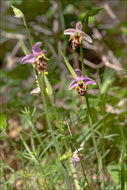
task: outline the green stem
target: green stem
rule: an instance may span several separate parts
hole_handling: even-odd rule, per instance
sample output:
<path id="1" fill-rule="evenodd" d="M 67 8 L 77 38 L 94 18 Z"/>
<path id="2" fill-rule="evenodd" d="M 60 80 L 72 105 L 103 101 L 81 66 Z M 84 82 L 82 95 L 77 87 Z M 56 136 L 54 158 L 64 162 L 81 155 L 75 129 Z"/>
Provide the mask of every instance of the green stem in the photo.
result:
<path id="1" fill-rule="evenodd" d="M 25 17 L 23 17 L 22 20 L 27 32 L 28 38 L 32 49 L 33 46 L 33 43 L 31 37 L 29 29 L 25 19 Z"/>
<path id="2" fill-rule="evenodd" d="M 90 186 L 88 181 L 87 176 L 85 172 L 85 171 L 82 160 L 80 158 L 80 162 L 82 170 L 83 175 L 85 178 L 85 180 L 88 186 L 88 189 L 90 190 Z M 67 124 L 68 128 L 71 138 L 73 138 L 70 127 L 69 128 L 69 124 Z M 75 148 L 78 150 L 78 147 Z"/>
<path id="3" fill-rule="evenodd" d="M 95 137 L 94 128 L 93 127 L 92 118 L 90 110 L 88 98 L 87 94 L 86 92 L 86 97 L 85 95 L 86 101 L 88 112 L 89 121 L 92 137 L 93 143 L 95 150 L 97 158 L 98 166 L 100 174 L 101 182 L 101 188 L 105 187 L 104 186 L 104 180 L 103 173 L 102 160 L 101 155 L 99 153 L 96 140 Z"/>
<path id="4" fill-rule="evenodd" d="M 86 94 L 85 98 L 86 96 L 86 102 L 89 116 L 89 120 L 91 131 L 93 142 L 95 149 L 96 154 L 97 156 L 98 161 L 99 159 L 99 152 L 97 147 L 97 143 L 96 143 L 94 131 L 93 127 L 91 114 L 89 104 L 87 93 Z"/>
<path id="5" fill-rule="evenodd" d="M 44 106 L 45 111 L 46 115 L 46 118 L 48 126 L 51 132 L 52 139 L 53 139 L 56 150 L 57 153 L 60 158 L 61 156 L 59 149 L 58 143 L 56 142 L 56 138 L 55 138 L 53 130 L 51 124 L 49 117 L 48 108 L 47 107 L 46 98 L 44 92 L 45 89 L 44 88 L 43 82 L 41 80 L 39 75 L 37 75 L 38 81 L 39 81 L 39 85 L 41 90 L 41 95 Z M 42 75 L 43 77 L 43 72 Z"/>
<path id="6" fill-rule="evenodd" d="M 124 132 L 125 128 L 123 126 L 123 130 L 119 124 L 119 127 L 122 139 L 123 139 L 123 149 L 121 155 L 121 190 L 125 190 L 125 182 L 126 174 L 125 170 L 126 166 L 125 168 L 124 158 L 124 154 L 127 152 L 126 149 L 127 146 L 126 145 L 125 135 L 124 137 L 125 131 Z"/>
<path id="7" fill-rule="evenodd" d="M 29 50 L 28 50 L 23 41 L 23 40 L 20 35 L 19 35 L 18 39 L 22 48 L 23 51 L 25 55 L 30 54 Z"/>
<path id="8" fill-rule="evenodd" d="M 69 158 L 70 170 L 72 174 L 75 186 L 77 190 L 81 190 L 79 183 L 78 177 L 77 176 L 76 171 L 73 165 L 71 158 Z M 59 121 L 60 123 L 56 109 L 54 104 L 51 106 L 53 106 L 55 115 L 58 123 Z M 65 140 L 64 138 L 64 145 L 67 151 L 69 152 L 70 150 L 68 147 L 68 145 L 66 141 Z M 69 125 L 67 124 L 69 132 L 72 138 L 72 135 Z M 60 127 L 62 129 L 61 127 L 63 126 L 61 124 Z"/>
<path id="9" fill-rule="evenodd" d="M 74 183 L 76 190 L 84 190 L 80 187 L 79 182 L 77 176 L 77 172 L 73 165 L 71 156 L 69 159 L 70 170 L 72 174 L 74 182 Z"/>
<path id="10" fill-rule="evenodd" d="M 80 159 L 81 166 L 83 174 L 85 178 L 85 180 L 87 184 L 89 190 L 91 189 L 88 181 L 87 176 L 85 172 L 84 166 L 82 160 Z"/>
<path id="11" fill-rule="evenodd" d="M 102 160 L 103 168 L 105 168 L 105 156 L 104 158 L 105 150 L 105 138 L 104 140 L 105 132 L 105 124 L 103 121 L 102 132 L 102 158 L 103 156 Z M 102 103 L 102 115 L 104 118 L 105 112 L 105 105 L 104 100 L 104 96 L 103 93 L 101 97 Z"/>
<path id="12" fill-rule="evenodd" d="M 83 77 L 85 76 L 85 68 L 83 58 L 83 50 L 82 43 L 80 43 L 80 51 L 81 61 L 81 65 Z"/>
<path id="13" fill-rule="evenodd" d="M 44 107 L 45 110 L 47 123 L 49 128 L 51 132 L 52 139 L 53 139 L 56 151 L 59 158 L 61 157 L 60 151 L 59 149 L 59 145 L 55 137 L 54 132 L 52 128 L 51 122 L 50 122 L 48 110 L 47 106 L 46 99 L 44 92 L 45 88 L 44 90 L 44 85 L 41 79 L 42 77 L 40 79 L 40 77 L 37 73 L 37 77 L 41 91 L 41 95 Z M 60 163 L 63 174 L 65 178 L 68 189 L 72 188 L 71 187 L 70 180 L 69 182 L 69 177 L 67 172 L 63 166 L 62 163 Z M 42 75 L 43 76 L 43 72 Z"/>
<path id="14" fill-rule="evenodd" d="M 125 183 L 126 179 L 125 181 L 126 175 L 125 168 L 124 159 L 125 147 L 123 147 L 121 161 L 121 190 L 125 190 Z"/>
<path id="15" fill-rule="evenodd" d="M 56 108 L 55 103 L 53 101 L 52 105 L 55 116 L 58 124 L 58 128 L 62 131 L 63 131 L 63 125 L 59 119 Z"/>
<path id="16" fill-rule="evenodd" d="M 58 123 L 60 122 L 58 116 L 55 105 L 54 103 L 52 104 L 55 116 Z"/>

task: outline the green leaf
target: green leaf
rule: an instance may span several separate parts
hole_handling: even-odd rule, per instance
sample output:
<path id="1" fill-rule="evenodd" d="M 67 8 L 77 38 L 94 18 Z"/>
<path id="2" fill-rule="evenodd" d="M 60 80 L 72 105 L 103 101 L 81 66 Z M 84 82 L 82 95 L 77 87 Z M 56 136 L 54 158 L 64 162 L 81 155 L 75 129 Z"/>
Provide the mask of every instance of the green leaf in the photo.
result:
<path id="1" fill-rule="evenodd" d="M 0 116 L 0 131 L 5 130 L 7 126 L 7 119 L 6 115 L 2 113 Z"/>
<path id="2" fill-rule="evenodd" d="M 24 16 L 24 15 L 21 10 L 17 8 L 12 5 L 11 6 L 14 12 L 15 16 L 15 17 L 19 18 L 23 18 Z"/>
<path id="3" fill-rule="evenodd" d="M 56 11 L 54 7 L 52 5 L 46 13 L 47 20 L 48 19 L 49 19 L 53 17 L 55 15 Z"/>
<path id="4" fill-rule="evenodd" d="M 104 9 L 102 8 L 95 8 L 91 10 L 89 10 L 89 16 L 93 16 L 97 14 Z"/>
<path id="5" fill-rule="evenodd" d="M 110 175 L 114 182 L 118 185 L 120 182 L 120 166 L 118 165 L 108 165 L 108 171 Z"/>
<path id="6" fill-rule="evenodd" d="M 50 100 L 52 104 L 54 103 L 54 99 L 53 90 L 51 85 L 46 75 L 44 75 L 44 79 L 46 84 L 47 90 L 46 91 Z"/>
<path id="7" fill-rule="evenodd" d="M 115 72 L 111 69 L 110 68 L 106 68 L 104 74 L 102 85 L 101 90 L 101 94 L 102 94 L 106 93 L 109 87 L 112 83 L 113 79 L 113 76 Z"/>
<path id="8" fill-rule="evenodd" d="M 70 5 L 67 5 L 63 13 L 66 14 L 73 14 L 75 10 L 75 8 L 73 4 L 68 4 Z"/>
<path id="9" fill-rule="evenodd" d="M 21 5 L 22 4 L 22 0 L 8 0 L 8 2 L 7 2 L 9 6 L 13 3 L 16 4 Z"/>
<path id="10" fill-rule="evenodd" d="M 93 16 L 97 14 L 102 10 L 104 9 L 100 8 L 95 8 L 93 9 L 88 11 L 85 15 L 82 21 L 83 26 L 83 30 L 87 28 L 88 23 L 90 15 L 91 16 Z"/>
<path id="11" fill-rule="evenodd" d="M 70 64 L 67 59 L 64 55 L 62 51 L 62 55 L 67 66 L 70 72 L 74 78 L 77 78 L 77 76 L 75 72 Z"/>
<path id="12" fill-rule="evenodd" d="M 30 54 L 29 50 L 27 48 L 24 43 L 22 38 L 21 35 L 18 35 L 18 39 L 20 43 L 22 49 L 25 55 L 26 55 Z"/>
<path id="13" fill-rule="evenodd" d="M 126 36 L 127 34 L 127 28 L 125 28 L 124 33 Z"/>

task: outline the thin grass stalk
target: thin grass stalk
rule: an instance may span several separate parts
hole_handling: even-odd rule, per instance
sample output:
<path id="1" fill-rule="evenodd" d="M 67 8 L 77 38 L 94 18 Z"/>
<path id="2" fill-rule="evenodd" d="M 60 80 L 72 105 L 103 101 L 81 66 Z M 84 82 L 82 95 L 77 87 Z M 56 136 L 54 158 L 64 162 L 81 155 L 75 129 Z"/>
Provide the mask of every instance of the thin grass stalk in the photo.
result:
<path id="1" fill-rule="evenodd" d="M 32 128 L 33 132 L 35 133 L 36 137 L 37 138 L 39 143 L 41 144 L 39 145 L 42 145 L 42 141 L 35 127 L 33 122 L 31 120 L 29 116 L 27 119 L 29 123 L 29 124 Z M 42 147 L 43 149 L 43 146 Z"/>
<path id="2" fill-rule="evenodd" d="M 38 158 L 36 158 L 36 150 L 34 146 L 33 148 L 34 144 L 32 146 L 32 150 L 34 153 L 35 154 L 32 153 L 24 139 L 20 133 L 19 132 L 19 136 L 24 146 L 29 154 L 30 155 L 32 156 L 33 160 L 37 167 L 38 165 L 40 167 L 43 174 L 44 179 L 45 179 L 47 185 L 47 181 L 45 172 L 43 167 L 42 164 L 39 163 Z M 31 143 L 33 143 L 32 140 L 33 142 L 33 137 L 31 137 Z"/>
<path id="3" fill-rule="evenodd" d="M 33 46 L 33 44 L 32 40 L 28 26 L 24 16 L 23 16 L 22 20 L 24 25 L 27 32 L 28 38 L 32 49 Z"/>
<path id="4" fill-rule="evenodd" d="M 98 150 L 96 141 L 93 127 L 91 114 L 90 111 L 89 103 L 87 94 L 86 92 L 86 97 L 85 95 L 87 107 L 89 116 L 89 122 L 90 124 L 92 137 L 94 146 L 95 146 L 95 150 L 97 158 L 99 161 L 99 151 Z M 99 163 L 100 162 L 98 162 L 98 163 Z"/>
<path id="5" fill-rule="evenodd" d="M 86 184 L 87 182 L 87 186 L 88 188 L 86 189 L 91 190 L 87 177 L 86 173 L 85 172 L 84 166 L 82 160 L 80 160 L 82 171 L 85 178 Z"/>
<path id="6" fill-rule="evenodd" d="M 88 181 L 87 176 L 85 172 L 85 171 L 82 160 L 80 158 L 81 169 L 82 167 L 82 172 L 84 176 L 89 190 L 90 190 L 90 186 Z M 70 126 L 67 124 L 69 133 L 70 133 L 71 138 L 73 138 L 73 136 L 71 132 Z M 77 146 L 76 149 L 78 150 Z M 67 146 L 67 145 L 66 144 L 66 146 Z"/>
<path id="7" fill-rule="evenodd" d="M 86 92 L 86 97 L 85 95 L 87 107 L 88 113 L 89 123 L 91 130 L 92 137 L 93 143 L 95 150 L 97 158 L 99 171 L 100 172 L 101 184 L 102 189 L 104 186 L 104 180 L 103 173 L 102 169 L 103 169 L 102 165 L 102 161 L 101 156 L 99 153 L 96 140 L 95 137 L 93 126 L 92 121 L 92 117 L 90 111 L 89 103 L 87 94 Z M 83 59 L 83 50 L 82 43 L 80 43 L 80 51 L 81 61 L 81 65 L 83 77 L 85 76 L 85 69 Z"/>
<path id="8" fill-rule="evenodd" d="M 105 165 L 105 155 L 104 157 L 105 151 L 105 138 L 104 140 L 105 132 L 105 124 L 103 121 L 102 132 L 102 161 L 103 167 L 103 171 L 104 173 Z M 105 106 L 104 99 L 104 95 L 103 93 L 101 97 L 102 103 L 102 116 L 104 116 L 105 112 Z"/>
<path id="9" fill-rule="evenodd" d="M 63 128 L 63 125 L 59 119 L 57 111 L 55 105 L 54 101 L 52 104 L 53 110 L 56 118 L 56 122 L 57 121 L 59 126 L 58 127 L 62 132 Z"/>
<path id="10" fill-rule="evenodd" d="M 124 159 L 125 147 L 123 147 L 121 161 L 121 190 L 125 190 L 125 185 L 126 181 L 125 183 L 126 179 L 126 173 L 125 169 L 126 167 L 125 166 Z"/>
<path id="11" fill-rule="evenodd" d="M 60 150 L 59 152 L 58 142 L 57 144 L 56 140 L 52 127 L 49 117 L 48 110 L 47 106 L 46 99 L 44 92 L 45 90 L 43 82 L 41 79 L 42 78 L 43 78 L 43 74 L 42 72 L 42 76 L 40 79 L 40 77 L 38 74 L 37 77 L 41 91 L 41 95 L 44 107 L 45 112 L 46 114 L 46 118 L 48 126 L 51 132 L 52 139 L 53 139 L 56 150 L 57 153 L 59 157 L 61 157 Z"/>
<path id="12" fill-rule="evenodd" d="M 77 174 L 76 170 L 73 164 L 72 159 L 71 157 L 68 158 L 69 164 L 69 169 L 71 173 L 73 178 L 74 184 L 77 190 L 82 190 L 80 186 Z M 64 145 L 66 149 L 68 152 L 72 152 L 70 148 L 69 148 L 67 143 L 64 139 Z"/>
<path id="13" fill-rule="evenodd" d="M 85 68 L 83 58 L 83 47 L 81 42 L 80 44 L 80 50 L 81 62 L 82 74 L 84 78 L 85 76 Z"/>
<path id="14" fill-rule="evenodd" d="M 58 8 L 60 20 L 62 31 L 63 33 L 65 29 L 65 23 L 62 9 L 62 5 L 61 1 L 58 1 Z"/>
<path id="15" fill-rule="evenodd" d="M 89 123 L 91 131 L 93 143 L 95 150 L 97 158 L 98 166 L 100 175 L 101 183 L 101 188 L 105 187 L 104 186 L 104 180 L 103 173 L 102 160 L 101 155 L 99 153 L 97 143 L 95 137 L 94 129 L 93 126 L 91 114 L 89 104 L 87 93 L 86 94 L 85 99 L 86 97 L 86 101 L 88 112 Z"/>
<path id="16" fill-rule="evenodd" d="M 46 100 L 46 98 L 44 92 L 45 88 L 44 90 L 44 85 L 42 80 L 41 79 L 42 78 L 43 78 L 43 74 L 42 72 L 42 76 L 40 79 L 40 77 L 38 73 L 37 76 L 37 77 L 41 91 L 41 95 L 44 106 L 45 111 L 46 115 L 46 118 L 48 126 L 51 132 L 52 140 L 53 138 L 55 148 L 58 156 L 60 159 L 61 155 L 60 150 L 59 151 L 59 146 L 58 142 L 55 137 L 54 132 L 52 128 L 52 126 L 49 118 L 47 105 Z M 67 173 L 67 172 L 63 166 L 61 162 L 60 164 L 63 174 L 64 175 L 68 190 L 69 189 L 71 188 L 71 186 L 68 174 Z"/>
<path id="17" fill-rule="evenodd" d="M 3 172 L 3 177 L 6 183 L 7 181 L 8 181 L 6 175 L 6 170 L 4 168 L 4 166 L 2 170 L 4 170 L 0 173 L 2 174 Z M 6 188 L 9 189 L 9 184 L 7 182 L 6 184 Z M 1 156 L 1 162 L 2 164 L 2 160 L 4 164 L 4 160 L 2 158 Z M 1 176 L 2 176 L 2 175 L 1 174 Z"/>
<path id="18" fill-rule="evenodd" d="M 124 160 L 124 156 L 127 151 L 126 148 L 127 147 L 126 144 L 125 135 L 124 137 L 125 132 L 124 129 L 125 131 L 124 126 L 122 130 L 121 126 L 119 126 L 120 131 L 122 139 L 123 139 L 123 147 L 120 160 L 121 164 L 121 190 L 125 190 L 126 177 L 126 173 L 125 168 L 126 168 L 125 164 L 126 164 Z"/>
<path id="19" fill-rule="evenodd" d="M 73 165 L 72 160 L 71 156 L 70 158 L 69 156 L 69 162 L 70 170 L 72 174 L 74 183 L 76 190 L 83 190 L 80 186 L 79 182 L 77 178 L 77 172 Z"/>
<path id="20" fill-rule="evenodd" d="M 20 45 L 21 46 L 23 51 L 25 55 L 30 54 L 29 50 L 28 50 L 23 41 L 22 37 L 19 35 L 18 38 Z"/>

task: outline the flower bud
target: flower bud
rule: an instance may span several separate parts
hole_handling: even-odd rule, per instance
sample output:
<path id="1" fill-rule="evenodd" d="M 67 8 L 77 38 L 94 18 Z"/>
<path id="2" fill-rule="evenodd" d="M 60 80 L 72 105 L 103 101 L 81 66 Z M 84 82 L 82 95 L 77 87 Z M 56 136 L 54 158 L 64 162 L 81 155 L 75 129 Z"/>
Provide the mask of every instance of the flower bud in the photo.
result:
<path id="1" fill-rule="evenodd" d="M 22 11 L 19 11 L 21 10 L 17 8 L 12 5 L 11 6 L 12 8 L 16 18 L 23 18 L 24 17 L 24 13 L 23 15 Z"/>

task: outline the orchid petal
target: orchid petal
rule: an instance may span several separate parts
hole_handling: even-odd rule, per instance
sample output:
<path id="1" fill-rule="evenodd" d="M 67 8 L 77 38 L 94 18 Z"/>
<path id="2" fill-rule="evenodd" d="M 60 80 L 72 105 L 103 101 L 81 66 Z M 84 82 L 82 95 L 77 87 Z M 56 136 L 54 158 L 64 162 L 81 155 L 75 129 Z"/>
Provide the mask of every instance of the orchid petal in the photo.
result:
<path id="1" fill-rule="evenodd" d="M 73 157 L 77 157 L 76 154 L 80 151 L 84 149 L 82 148 L 77 149 L 73 154 Z"/>
<path id="2" fill-rule="evenodd" d="M 73 163 L 81 161 L 80 160 L 80 158 L 78 157 L 73 157 L 72 160 Z"/>
<path id="3" fill-rule="evenodd" d="M 78 82 L 80 81 L 83 81 L 83 76 L 77 76 L 79 77 L 74 80 Z"/>
<path id="4" fill-rule="evenodd" d="M 35 59 L 36 60 L 35 56 L 34 58 L 24 61 L 22 64 L 30 63 L 34 63 Z"/>
<path id="5" fill-rule="evenodd" d="M 70 85 L 68 89 L 70 90 L 74 88 L 74 87 L 78 85 L 78 81 L 77 80 L 73 80 L 73 81 Z"/>
<path id="6" fill-rule="evenodd" d="M 86 85 L 92 84 L 96 84 L 96 83 L 93 79 L 86 77 L 84 77 L 83 80 L 84 84 L 88 84 Z"/>
<path id="7" fill-rule="evenodd" d="M 95 82 L 89 81 L 84 84 L 88 85 L 92 84 L 95 85 L 97 83 L 94 81 Z"/>
<path id="8" fill-rule="evenodd" d="M 23 59 L 22 57 L 21 63 L 23 64 L 28 63 L 32 63 L 33 62 L 33 58 L 34 60 L 35 58 L 33 54 L 28 54 L 30 55 L 26 55 Z"/>
<path id="9" fill-rule="evenodd" d="M 83 32 L 84 33 L 81 33 L 82 36 L 84 40 L 90 43 L 92 43 L 92 40 L 90 36 Z"/>
<path id="10" fill-rule="evenodd" d="M 38 95 L 40 92 L 40 87 L 38 86 L 37 88 L 33 89 L 30 93 L 33 95 Z"/>
<path id="11" fill-rule="evenodd" d="M 44 49 L 43 48 L 42 53 L 44 53 L 45 57 L 47 55 L 47 51 Z"/>
<path id="12" fill-rule="evenodd" d="M 40 47 L 42 44 L 42 42 L 39 42 L 35 44 L 32 49 L 34 55 L 37 56 L 42 53 L 42 49 L 41 51 Z"/>
<path id="13" fill-rule="evenodd" d="M 72 35 L 73 36 L 76 32 L 76 30 L 72 28 L 68 28 L 70 29 L 66 29 L 64 32 L 65 35 Z"/>
<path id="14" fill-rule="evenodd" d="M 79 23 L 76 23 L 76 30 L 80 30 L 81 32 L 83 25 L 82 27 L 82 23 L 81 22 L 77 22 Z"/>
<path id="15" fill-rule="evenodd" d="M 79 75 L 81 78 L 82 74 L 82 71 L 80 69 L 76 69 L 74 70 L 78 77 Z"/>

